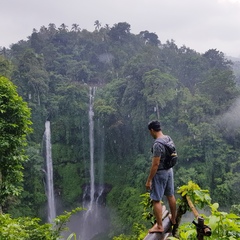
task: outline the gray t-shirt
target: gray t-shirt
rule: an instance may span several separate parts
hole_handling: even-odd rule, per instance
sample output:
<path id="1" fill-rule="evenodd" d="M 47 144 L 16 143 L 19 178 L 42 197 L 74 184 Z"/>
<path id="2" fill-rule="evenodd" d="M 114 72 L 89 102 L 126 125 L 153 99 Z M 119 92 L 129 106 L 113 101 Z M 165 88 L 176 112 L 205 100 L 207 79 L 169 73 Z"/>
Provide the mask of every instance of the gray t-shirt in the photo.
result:
<path id="1" fill-rule="evenodd" d="M 164 169 L 163 166 L 165 158 L 166 153 L 164 145 L 158 142 L 157 139 L 156 139 L 153 145 L 152 151 L 153 155 L 153 157 L 160 157 L 160 163 L 158 167 L 158 170 Z M 165 136 L 161 138 L 163 140 L 167 142 L 169 142 L 173 140 L 169 137 L 171 136 L 166 135 Z"/>

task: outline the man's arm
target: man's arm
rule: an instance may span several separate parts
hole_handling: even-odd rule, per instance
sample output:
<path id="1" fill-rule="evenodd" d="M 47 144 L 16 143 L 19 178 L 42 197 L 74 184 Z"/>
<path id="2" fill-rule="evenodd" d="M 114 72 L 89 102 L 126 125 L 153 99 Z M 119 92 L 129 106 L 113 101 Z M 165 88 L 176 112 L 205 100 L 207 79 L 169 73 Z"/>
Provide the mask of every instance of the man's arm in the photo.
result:
<path id="1" fill-rule="evenodd" d="M 159 156 L 157 157 L 153 157 L 152 160 L 152 164 L 150 170 L 150 171 L 146 184 L 146 190 L 150 190 L 151 188 L 151 184 L 152 180 L 156 173 L 157 172 L 160 161 L 160 157 Z"/>

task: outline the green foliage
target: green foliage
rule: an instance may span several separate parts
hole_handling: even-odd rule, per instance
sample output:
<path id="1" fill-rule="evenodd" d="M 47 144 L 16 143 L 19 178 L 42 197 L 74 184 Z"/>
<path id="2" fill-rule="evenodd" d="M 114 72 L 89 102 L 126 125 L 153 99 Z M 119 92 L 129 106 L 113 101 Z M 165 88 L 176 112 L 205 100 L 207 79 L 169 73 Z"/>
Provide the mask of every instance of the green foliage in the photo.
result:
<path id="1" fill-rule="evenodd" d="M 239 239 L 240 235 L 240 216 L 233 213 L 229 213 L 223 212 L 218 211 L 219 205 L 218 203 L 211 204 L 211 199 L 209 195 L 207 190 L 202 190 L 195 182 L 189 181 L 188 185 L 184 185 L 179 188 L 178 193 L 182 195 L 182 199 L 178 199 L 178 205 L 184 206 L 187 210 L 191 211 L 191 210 L 186 202 L 185 196 L 189 196 L 190 197 L 194 206 L 199 206 L 200 208 L 207 207 L 211 208 L 211 215 L 207 216 L 203 214 L 201 214 L 204 219 L 204 223 L 211 228 L 212 235 L 208 239 Z M 172 240 L 179 239 L 196 239 L 197 233 L 195 225 L 187 222 L 180 225 L 178 236 L 180 237 L 168 237 Z M 115 240 L 127 240 L 133 239 L 138 240 L 142 239 L 146 236 L 147 232 L 145 225 L 133 224 L 133 235 L 126 235 L 122 234 L 119 236 L 112 238 Z M 149 193 L 145 193 L 140 196 L 144 199 L 141 203 L 143 207 L 143 219 L 147 220 L 153 223 L 154 219 L 152 213 L 152 205 L 151 201 L 149 197 Z"/>
<path id="2" fill-rule="evenodd" d="M 150 193 L 144 193 L 146 194 L 142 194 L 141 196 L 143 199 L 141 203 L 139 204 L 143 205 L 143 213 L 142 215 L 143 219 L 148 221 L 153 225 L 155 221 L 155 216 L 153 214 L 153 209 L 152 202 L 150 198 Z"/>
<path id="3" fill-rule="evenodd" d="M 231 71 L 227 70 L 221 71 L 218 69 L 216 70 L 212 70 L 207 78 L 207 80 L 201 83 L 200 88 L 201 93 L 204 95 L 206 94 L 212 101 L 212 102 L 216 104 L 215 107 L 217 111 L 221 111 L 223 107 L 230 107 L 229 102 L 231 105 L 233 99 L 238 95 L 238 92 L 236 88 L 236 84 L 234 80 L 234 76 Z M 215 93 L 217 92 L 218 94 Z"/>
<path id="4" fill-rule="evenodd" d="M 130 35 L 130 24 L 129 24 L 125 22 L 121 22 L 119 23 L 114 25 L 110 30 L 108 34 L 114 41 L 119 41 L 123 42 L 127 40 L 129 35 Z"/>
<path id="5" fill-rule="evenodd" d="M 167 73 L 162 73 L 159 69 L 155 69 L 153 70 L 145 73 L 143 77 L 144 87 L 142 91 L 147 100 L 147 102 L 151 105 L 159 105 L 161 109 L 166 107 L 168 102 L 172 100 L 173 100 L 176 95 L 177 80 L 174 77 Z"/>
<path id="6" fill-rule="evenodd" d="M 43 224 L 40 223 L 40 219 L 36 218 L 23 217 L 17 218 L 11 218 L 9 214 L 0 214 L 0 239 L 5 240 L 13 240 L 17 239 L 22 240 L 40 240 L 38 239 L 47 240 L 55 240 L 60 239 L 63 231 L 67 230 L 65 226 L 72 214 L 82 210 L 82 208 L 76 208 L 70 212 L 66 212 L 62 215 L 60 215 L 54 220 L 54 224 L 47 223 Z M 70 237 L 74 236 L 74 233 L 69 236 Z"/>
<path id="7" fill-rule="evenodd" d="M 146 237 L 147 232 L 146 228 L 142 225 L 135 223 L 133 226 L 133 230 L 131 231 L 134 233 L 130 235 L 126 235 L 122 234 L 118 236 L 113 237 L 113 240 L 140 240 L 144 239 L 145 235 Z"/>
<path id="8" fill-rule="evenodd" d="M 13 64 L 11 62 L 0 55 L 0 76 L 4 76 L 5 77 L 10 78 L 13 70 Z"/>
<path id="9" fill-rule="evenodd" d="M 30 118 L 30 110 L 27 105 L 17 93 L 16 88 L 8 79 L 4 77 L 0 77 L 0 161 L 1 165 L 0 170 L 0 206 L 3 206 L 9 196 L 17 196 L 21 189 L 21 183 L 23 179 L 22 171 L 23 167 L 23 164 L 26 160 L 26 156 L 24 152 L 24 148 L 26 145 L 26 136 L 31 130 L 29 127 L 31 123 Z"/>
<path id="10" fill-rule="evenodd" d="M 47 199 L 45 192 L 44 186 L 42 183 L 44 174 L 42 170 L 44 158 L 40 156 L 39 151 L 40 146 L 36 144 L 31 143 L 31 145 L 29 144 L 26 149 L 26 153 L 28 157 L 27 161 L 24 163 L 23 168 L 24 166 L 23 172 L 24 176 L 23 181 L 23 191 L 14 202 L 7 202 L 8 213 L 14 218 L 22 216 L 26 216 L 33 217 L 37 216 L 44 217 L 43 205 L 44 205 Z M 27 180 L 31 179 L 31 181 Z"/>
<path id="11" fill-rule="evenodd" d="M 171 237 L 170 239 L 172 240 L 179 239 L 184 239 L 195 240 L 197 236 L 197 232 L 193 225 L 194 224 L 189 223 L 185 223 L 181 225 L 179 229 L 179 238 L 175 237 Z"/>
<path id="12" fill-rule="evenodd" d="M 211 215 L 207 216 L 203 214 L 201 214 L 204 219 L 204 223 L 211 228 L 212 233 L 210 239 L 239 239 L 240 235 L 240 218 L 237 214 L 218 211 L 219 205 L 218 203 L 211 204 L 211 199 L 209 195 L 207 190 L 202 190 L 198 185 L 191 181 L 187 184 L 189 185 L 184 185 L 179 188 L 178 193 L 183 197 L 182 200 L 178 199 L 178 204 L 182 206 L 187 210 L 191 210 L 188 205 L 185 198 L 188 195 L 191 199 L 192 202 L 196 208 L 196 206 L 200 208 L 207 207 L 211 209 Z M 179 235 L 180 239 L 196 239 L 196 230 L 193 224 L 185 223 L 180 226 L 179 231 Z M 175 239 L 174 237 L 170 239 Z"/>
<path id="13" fill-rule="evenodd" d="M 218 238 L 221 239 L 238 239 L 240 236 L 240 216 L 237 215 L 233 213 L 227 214 L 229 213 L 218 211 L 219 205 L 218 203 L 214 203 L 214 204 L 210 206 L 212 215 L 208 217 L 206 223 L 208 223 L 214 233 L 212 237 Z"/>
<path id="14" fill-rule="evenodd" d="M 79 169 L 79 168 L 78 164 L 71 164 L 69 163 L 65 165 L 64 168 L 57 168 L 59 169 L 58 173 L 60 177 L 59 181 L 61 181 L 62 187 L 61 195 L 62 194 L 63 194 L 63 198 L 61 199 L 65 202 L 63 203 L 67 204 L 67 205 L 71 203 L 76 202 L 79 196 L 82 192 L 81 186 L 83 183 L 81 180 L 81 178 L 78 173 Z"/>
<path id="15" fill-rule="evenodd" d="M 132 186 L 134 186 L 140 189 L 143 182 L 145 182 L 147 174 L 148 174 L 149 167 L 151 163 L 150 157 L 148 162 L 147 160 L 148 158 L 144 155 L 140 155 L 140 154 L 136 156 L 136 159 L 133 159 L 133 165 L 134 171 L 128 173 L 128 178 L 131 179 Z M 142 186 L 142 191 L 146 190 L 145 189 L 145 186 Z"/>
<path id="16" fill-rule="evenodd" d="M 114 120 L 117 119 L 121 118 L 121 113 L 119 112 L 118 111 L 121 106 L 121 104 L 122 96 L 126 87 L 126 80 L 124 79 L 117 79 L 113 80 L 104 87 L 104 89 L 100 89 L 99 93 L 97 93 L 98 98 L 96 100 L 94 104 L 94 108 L 96 112 L 97 116 L 98 116 L 102 119 L 113 118 Z M 110 122 L 110 124 L 114 124 L 116 122 Z"/>
<path id="17" fill-rule="evenodd" d="M 179 185 L 184 185 L 186 184 L 191 180 L 195 182 L 199 182 L 198 180 L 199 174 L 197 174 L 197 172 L 195 168 L 191 167 L 187 169 L 183 168 L 184 167 L 179 167 L 179 169 L 177 171 L 178 174 L 175 174 L 175 181 L 178 182 Z"/>
<path id="18" fill-rule="evenodd" d="M 240 205 L 232 205 L 231 208 L 230 212 L 233 213 L 237 213 L 235 214 L 240 215 Z"/>
<path id="19" fill-rule="evenodd" d="M 210 204 L 211 200 L 210 196 L 209 195 L 209 191 L 207 190 L 203 190 L 195 183 L 191 181 L 189 181 L 187 185 L 182 185 L 184 186 L 179 187 L 177 192 L 182 196 L 185 201 L 186 202 L 182 201 L 181 202 L 180 204 L 184 204 L 185 206 L 184 208 L 186 209 L 187 202 L 186 201 L 185 197 L 187 196 L 191 197 L 190 198 L 196 206 L 202 209 L 205 206 Z M 190 210 L 188 207 L 187 209 Z"/>
<path id="20" fill-rule="evenodd" d="M 204 224 L 205 224 L 211 228 L 211 236 L 207 238 L 209 239 L 221 239 L 236 240 L 240 238 L 240 216 L 232 213 L 229 213 L 218 211 L 219 204 L 217 203 L 216 203 L 208 205 L 211 209 L 211 215 L 207 216 L 203 214 L 202 215 L 204 219 Z M 196 239 L 196 235 L 197 233 L 196 229 L 194 225 L 189 223 L 185 223 L 180 226 L 179 230 L 179 239 L 193 239 L 191 240 Z M 172 239 L 178 239 L 178 238 L 169 238 Z"/>
<path id="21" fill-rule="evenodd" d="M 229 133 L 225 124 L 217 123 L 222 113 L 226 112 L 239 95 L 239 90 L 236 85 L 230 62 L 226 60 L 222 53 L 213 49 L 201 54 L 185 46 L 179 47 L 172 41 L 161 43 L 157 35 L 144 29 L 137 35 L 130 33 L 130 24 L 124 22 L 102 27 L 99 21 L 95 21 L 96 30 L 91 32 L 81 28 L 75 23 L 70 31 L 64 23 L 58 28 L 53 24 L 33 31 L 27 41 L 21 41 L 12 45 L 5 56 L 11 56 L 11 61 L 7 59 L 0 59 L 0 74 L 8 75 L 18 87 L 19 93 L 31 108 L 34 132 L 29 138 L 31 159 L 24 164 L 24 191 L 19 204 L 11 209 L 17 216 L 24 212 L 32 217 L 45 201 L 42 180 L 41 165 L 44 161 L 40 155 L 42 138 L 46 119 L 51 121 L 54 170 L 54 183 L 56 191 L 68 206 L 76 204 L 77 199 L 81 199 L 81 186 L 89 182 L 89 125 L 88 121 L 89 87 L 97 87 L 94 100 L 95 142 L 96 163 L 102 158 L 104 177 L 100 180 L 112 185 L 112 190 L 109 194 L 107 204 L 115 209 L 120 216 L 118 221 L 113 217 L 111 231 L 120 230 L 128 232 L 135 219 L 141 214 L 131 201 L 136 201 L 143 189 L 148 165 L 152 141 L 146 126 L 149 120 L 160 118 L 164 132 L 173 138 L 178 150 L 179 162 L 175 169 L 175 184 L 179 186 L 191 180 L 208 189 L 214 201 L 227 208 L 239 202 L 239 146 L 240 142 L 239 125 L 234 126 L 234 130 Z M 133 212 L 124 209 L 133 205 Z M 126 221 L 129 226 L 124 227 Z"/>

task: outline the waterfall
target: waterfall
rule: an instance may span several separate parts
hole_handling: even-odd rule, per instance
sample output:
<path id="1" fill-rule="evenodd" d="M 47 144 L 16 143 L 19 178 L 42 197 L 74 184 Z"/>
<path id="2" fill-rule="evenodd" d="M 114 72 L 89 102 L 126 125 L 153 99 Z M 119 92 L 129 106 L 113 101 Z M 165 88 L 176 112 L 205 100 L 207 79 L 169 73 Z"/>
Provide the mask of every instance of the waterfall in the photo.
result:
<path id="1" fill-rule="evenodd" d="M 45 132 L 44 137 L 45 135 L 45 142 L 46 150 L 45 154 L 46 168 L 46 183 L 47 187 L 46 192 L 47 190 L 48 209 L 48 222 L 50 222 L 51 223 L 56 216 L 55 203 L 54 193 L 53 180 L 53 170 L 52 157 L 51 142 L 51 138 L 50 121 L 46 121 L 45 126 Z"/>
<path id="2" fill-rule="evenodd" d="M 99 157 L 98 169 L 99 183 L 103 188 L 104 182 L 104 168 L 105 150 L 105 129 L 103 125 L 101 125 L 101 123 L 99 119 L 98 118 L 98 123 L 97 128 L 99 133 L 98 134 L 98 144 L 99 142 L 98 151 L 98 159 Z M 100 188 L 98 192 L 99 195 L 101 195 L 102 189 Z"/>
<path id="3" fill-rule="evenodd" d="M 68 224 L 70 231 L 76 233 L 78 240 L 85 240 L 96 239 L 101 236 L 101 240 L 103 235 L 107 236 L 110 228 L 109 209 L 105 206 L 106 200 L 106 195 L 109 191 L 109 186 L 105 185 L 103 181 L 104 163 L 104 137 L 105 132 L 104 128 L 99 128 L 99 124 L 97 122 L 97 127 L 95 132 L 94 115 L 94 109 L 93 109 L 96 87 L 89 87 L 89 107 L 88 112 L 89 120 L 88 125 L 89 123 L 89 159 L 85 162 L 89 168 L 89 173 L 88 171 L 87 176 L 90 174 L 89 184 L 86 183 L 83 190 L 83 200 L 82 205 L 86 210 L 81 212 L 78 214 L 71 216 L 71 219 Z"/>
<path id="4" fill-rule="evenodd" d="M 96 88 L 94 87 L 90 87 L 89 92 L 89 151 L 90 157 L 89 161 L 90 165 L 90 182 L 85 187 L 83 195 L 83 205 L 87 210 L 83 214 L 81 219 L 79 222 L 80 225 L 77 230 L 79 233 L 79 239 L 83 240 L 87 240 L 91 239 L 95 236 L 102 233 L 107 231 L 109 225 L 108 214 L 107 209 L 103 206 L 101 201 L 104 190 L 103 183 L 101 187 L 95 183 L 95 176 L 96 178 L 95 168 L 96 166 L 98 171 L 103 172 L 103 165 L 99 169 L 99 164 L 95 166 L 95 160 L 94 151 L 95 147 L 94 124 L 94 112 L 93 107 Z M 103 163 L 102 157 L 104 158 L 102 154 L 98 157 L 98 160 L 100 156 L 100 164 Z M 98 151 L 96 155 L 99 155 Z M 103 147 L 102 142 L 101 147 Z"/>
<path id="5" fill-rule="evenodd" d="M 91 211 L 93 206 L 95 189 L 95 184 L 94 165 L 94 118 L 93 120 L 94 114 L 93 107 L 95 91 L 95 88 L 90 87 L 89 98 L 90 98 L 89 103 L 89 133 L 90 151 L 90 198 L 89 211 Z"/>
<path id="6" fill-rule="evenodd" d="M 97 214 L 97 210 L 96 205 L 94 198 L 95 192 L 95 181 L 94 160 L 94 113 L 93 108 L 95 92 L 95 88 L 90 87 L 89 92 L 89 141 L 90 165 L 90 186 L 85 187 L 84 197 L 83 201 L 85 198 L 85 196 L 90 195 L 90 200 L 86 207 L 87 209 L 86 213 L 84 213 L 83 220 L 81 228 L 81 235 L 80 239 L 84 240 L 88 240 L 91 237 L 95 235 L 95 230 L 94 225 L 98 224 L 94 221 L 97 219 L 94 215 Z M 85 202 L 84 205 L 86 204 Z"/>

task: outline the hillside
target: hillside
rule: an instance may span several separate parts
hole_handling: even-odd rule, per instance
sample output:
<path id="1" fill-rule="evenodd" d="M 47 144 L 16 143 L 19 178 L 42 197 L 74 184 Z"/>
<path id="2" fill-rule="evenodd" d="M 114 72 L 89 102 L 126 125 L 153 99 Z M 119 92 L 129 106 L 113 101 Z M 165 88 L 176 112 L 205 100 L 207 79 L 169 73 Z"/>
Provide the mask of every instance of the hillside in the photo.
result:
<path id="1" fill-rule="evenodd" d="M 24 193 L 16 204 L 14 199 L 5 208 L 15 216 L 22 215 L 39 216 L 46 221 L 46 198 L 43 181 L 44 175 L 41 170 L 44 166 L 43 141 L 46 120 L 51 121 L 51 132 L 55 195 L 59 204 L 58 212 L 83 204 L 83 196 L 91 179 L 89 124 L 89 114 L 90 92 L 94 89 L 93 107 L 94 117 L 94 183 L 97 189 L 104 185 L 105 192 L 101 203 L 109 208 L 113 234 L 131 231 L 133 222 L 141 219 L 141 211 L 138 205 L 140 200 L 139 195 L 145 191 L 145 182 L 150 164 L 152 139 L 147 130 L 147 124 L 150 120 L 159 119 L 162 123 L 164 132 L 173 138 L 178 149 L 179 163 L 175 168 L 175 184 L 176 188 L 192 180 L 204 188 L 209 190 L 214 201 L 219 202 L 222 207 L 227 208 L 239 203 L 240 169 L 239 147 L 240 137 L 239 124 L 229 125 L 231 117 L 236 119 L 236 115 L 226 114 L 235 112 L 234 103 L 239 99 L 239 69 L 228 60 L 221 51 L 210 49 L 203 55 L 185 46 L 178 47 L 173 40 L 162 43 L 157 35 L 148 31 L 143 31 L 138 34 L 131 34 L 131 25 L 123 21 L 112 26 L 99 27 L 93 33 L 73 25 L 70 30 L 63 24 L 58 28 L 52 23 L 32 32 L 27 41 L 20 40 L 9 49 L 2 49 L 0 59 L 0 74 L 10 78 L 17 87 L 19 93 L 31 108 L 34 133 L 28 136 L 28 151 L 29 159 L 24 170 Z"/>

